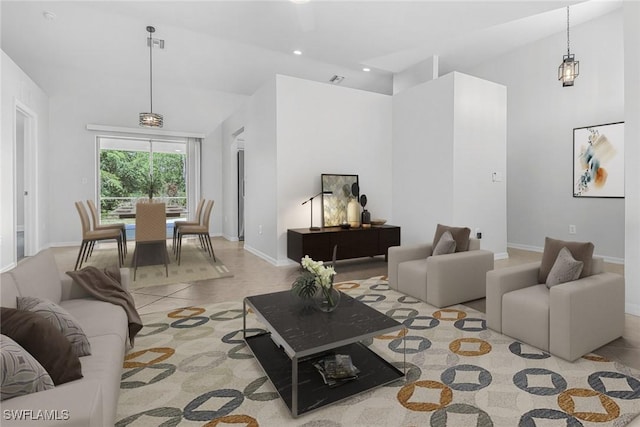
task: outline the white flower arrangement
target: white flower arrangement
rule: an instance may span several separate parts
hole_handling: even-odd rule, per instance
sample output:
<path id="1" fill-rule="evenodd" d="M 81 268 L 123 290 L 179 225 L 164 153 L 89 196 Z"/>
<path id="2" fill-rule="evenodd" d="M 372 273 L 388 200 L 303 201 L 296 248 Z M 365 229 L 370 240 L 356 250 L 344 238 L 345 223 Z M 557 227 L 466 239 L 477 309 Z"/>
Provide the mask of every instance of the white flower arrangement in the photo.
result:
<path id="1" fill-rule="evenodd" d="M 293 285 L 292 289 L 295 294 L 303 298 L 311 298 L 318 290 L 322 290 L 323 294 L 328 295 L 333 285 L 333 278 L 336 274 L 335 270 L 333 266 L 325 266 L 322 261 L 315 261 L 306 255 L 301 261 L 301 265 L 306 271 L 300 276 L 296 280 Z"/>

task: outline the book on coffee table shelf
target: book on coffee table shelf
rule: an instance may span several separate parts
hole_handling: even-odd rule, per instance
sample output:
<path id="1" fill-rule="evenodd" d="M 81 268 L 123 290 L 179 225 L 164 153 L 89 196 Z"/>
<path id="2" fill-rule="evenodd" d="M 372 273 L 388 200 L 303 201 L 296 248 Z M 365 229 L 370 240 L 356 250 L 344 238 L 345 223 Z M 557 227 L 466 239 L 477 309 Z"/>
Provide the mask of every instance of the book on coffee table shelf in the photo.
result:
<path id="1" fill-rule="evenodd" d="M 326 384 L 330 387 L 334 387 L 357 378 L 359 372 L 360 372 L 358 368 L 354 366 L 349 355 L 339 354 L 329 354 L 331 355 L 326 355 L 314 361 L 313 365 L 317 370 Z"/>

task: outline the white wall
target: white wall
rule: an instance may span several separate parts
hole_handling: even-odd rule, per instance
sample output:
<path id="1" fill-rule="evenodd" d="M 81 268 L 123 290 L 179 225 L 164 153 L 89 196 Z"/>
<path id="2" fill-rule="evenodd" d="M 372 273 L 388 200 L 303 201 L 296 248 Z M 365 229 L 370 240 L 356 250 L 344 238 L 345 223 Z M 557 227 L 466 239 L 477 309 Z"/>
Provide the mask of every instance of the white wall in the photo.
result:
<path id="1" fill-rule="evenodd" d="M 13 266 L 16 259 L 16 244 L 14 224 L 15 220 L 14 141 L 16 100 L 20 102 L 37 115 L 37 147 L 38 151 L 37 162 L 34 166 L 36 171 L 36 182 L 33 188 L 28 189 L 35 199 L 35 206 L 36 222 L 39 226 L 37 237 L 35 253 L 46 245 L 50 221 L 47 213 L 49 188 L 47 171 L 49 163 L 49 101 L 47 95 L 2 51 L 0 60 L 1 78 L 1 114 L 0 175 L 0 222 L 1 226 L 0 239 L 0 269 L 4 270 Z"/>
<path id="2" fill-rule="evenodd" d="M 506 153 L 507 149 L 506 138 L 507 108 L 506 101 L 507 91 L 504 86 L 464 74 L 454 72 L 454 124 L 453 185 L 454 203 L 452 224 L 466 225 L 471 228 L 472 235 L 478 228 L 482 233 L 481 248 L 493 251 L 497 258 L 507 258 L 507 221 L 506 198 Z M 504 178 L 494 179 L 493 173 Z"/>
<path id="3" fill-rule="evenodd" d="M 453 73 L 444 76 L 403 91 L 393 96 L 393 149 L 392 158 L 393 204 L 392 213 L 395 223 L 402 226 L 401 237 L 402 244 L 431 243 L 437 222 L 451 225 L 453 210 L 452 176 L 454 127 L 453 114 L 454 110 Z"/>
<path id="4" fill-rule="evenodd" d="M 625 189 L 626 193 L 625 204 L 625 261 L 625 272 L 626 294 L 626 311 L 640 316 L 640 264 L 636 261 L 640 260 L 640 176 L 637 169 L 640 161 L 640 98 L 640 2 L 626 1 L 624 5 L 624 49 L 625 71 L 624 77 L 625 93 L 625 155 Z"/>
<path id="5" fill-rule="evenodd" d="M 274 77 L 251 96 L 247 104 L 247 110 L 245 130 L 245 156 L 246 178 L 245 208 L 246 212 L 245 235 L 244 248 L 274 264 L 277 262 L 277 162 L 276 105 L 276 78 Z"/>
<path id="6" fill-rule="evenodd" d="M 624 91 L 624 70 L 621 65 L 625 60 L 623 49 L 623 14 L 621 9 L 610 14 L 571 28 L 571 49 L 580 63 L 580 74 L 573 87 L 563 87 L 557 79 L 557 69 L 566 51 L 566 33 L 562 32 L 518 49 L 502 57 L 494 58 L 469 73 L 507 86 L 508 125 L 507 134 L 507 160 L 509 167 L 507 174 L 508 245 L 541 251 L 545 236 L 568 240 L 593 241 L 596 254 L 620 262 L 624 257 L 624 199 L 573 198 L 573 128 L 614 122 L 625 120 Z M 576 224 L 577 235 L 568 234 L 569 224 Z M 633 143 L 627 138 L 627 149 Z"/>
<path id="7" fill-rule="evenodd" d="M 50 96 L 51 121 L 50 138 L 53 149 L 48 159 L 49 173 L 50 206 L 47 215 L 55 226 L 50 235 L 50 244 L 55 245 L 78 244 L 81 237 L 79 219 L 74 207 L 74 201 L 95 198 L 96 190 L 96 148 L 95 137 L 99 132 L 85 130 L 87 124 L 98 124 L 134 128 L 138 128 L 138 113 L 148 109 L 148 95 L 137 82 L 118 79 L 102 81 L 98 84 L 88 79 L 66 83 L 67 91 Z M 220 115 L 220 109 L 228 109 L 229 114 L 240 106 L 246 97 L 180 86 L 162 86 L 163 96 L 173 101 L 154 105 L 154 110 L 164 115 L 164 130 L 195 132 L 207 135 L 202 147 L 202 194 L 216 201 L 213 218 L 213 234 L 222 234 L 221 216 L 216 214 L 219 203 L 222 199 L 221 144 L 214 131 L 218 125 L 212 118 Z"/>
<path id="8" fill-rule="evenodd" d="M 205 137 L 202 142 L 201 151 L 201 196 L 208 200 L 214 200 L 214 206 L 210 218 L 209 230 L 212 236 L 217 236 L 222 235 L 223 217 L 223 208 L 224 204 L 223 195 L 223 173 L 222 138 L 221 127 L 217 129 Z"/>
<path id="9" fill-rule="evenodd" d="M 392 101 L 390 96 L 280 75 L 277 78 L 277 237 L 278 243 L 277 258 L 279 264 L 287 263 L 286 244 L 287 228 L 306 228 L 310 226 L 310 205 L 300 206 L 305 200 L 321 191 L 321 173 L 359 175 L 360 193 L 367 195 L 368 201 L 366 208 L 371 212 L 372 218 L 386 218 L 393 224 L 392 212 L 391 135 Z M 314 200 L 314 225 L 321 225 L 321 196 Z"/>
<path id="10" fill-rule="evenodd" d="M 497 257 L 506 257 L 506 195 L 505 182 L 492 182 L 492 172 L 498 172 L 504 176 L 506 167 L 506 90 L 503 86 L 456 72 L 405 90 L 393 96 L 393 219 L 402 226 L 402 243 L 409 244 L 432 242 L 437 223 L 470 227 L 473 234 L 478 227 L 483 234 L 482 248 L 493 251 Z"/>

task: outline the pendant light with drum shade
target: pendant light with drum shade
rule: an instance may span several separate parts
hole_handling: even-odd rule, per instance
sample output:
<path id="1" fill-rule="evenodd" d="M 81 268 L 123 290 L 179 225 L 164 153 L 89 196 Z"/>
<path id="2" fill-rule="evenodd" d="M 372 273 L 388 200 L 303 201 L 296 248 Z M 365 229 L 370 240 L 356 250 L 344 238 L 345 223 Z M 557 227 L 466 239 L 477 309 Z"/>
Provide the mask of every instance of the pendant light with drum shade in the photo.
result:
<path id="1" fill-rule="evenodd" d="M 570 53 L 569 24 L 569 8 L 567 5 L 567 55 L 563 55 L 563 61 L 558 69 L 558 80 L 562 81 L 563 87 L 573 86 L 575 78 L 579 75 L 579 61 L 575 61 L 574 55 Z"/>
<path id="2" fill-rule="evenodd" d="M 152 69 L 153 71 L 152 62 L 152 53 L 155 40 L 153 39 L 152 35 L 155 31 L 154 26 L 147 26 L 146 29 L 148 31 L 149 35 L 147 42 L 149 46 L 150 80 L 150 112 L 139 113 L 139 125 L 143 127 L 156 128 L 163 128 L 163 115 L 153 112 L 153 86 Z M 164 40 L 159 40 L 161 49 L 164 44 Z"/>

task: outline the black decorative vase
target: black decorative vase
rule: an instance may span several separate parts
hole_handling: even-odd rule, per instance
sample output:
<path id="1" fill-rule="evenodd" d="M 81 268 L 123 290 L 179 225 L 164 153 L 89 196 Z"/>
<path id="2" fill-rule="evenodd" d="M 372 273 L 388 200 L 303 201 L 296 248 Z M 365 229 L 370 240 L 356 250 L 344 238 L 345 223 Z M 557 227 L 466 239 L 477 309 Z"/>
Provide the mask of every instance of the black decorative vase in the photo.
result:
<path id="1" fill-rule="evenodd" d="M 371 220 L 371 216 L 369 211 L 365 209 L 361 214 L 361 224 L 370 224 Z"/>

